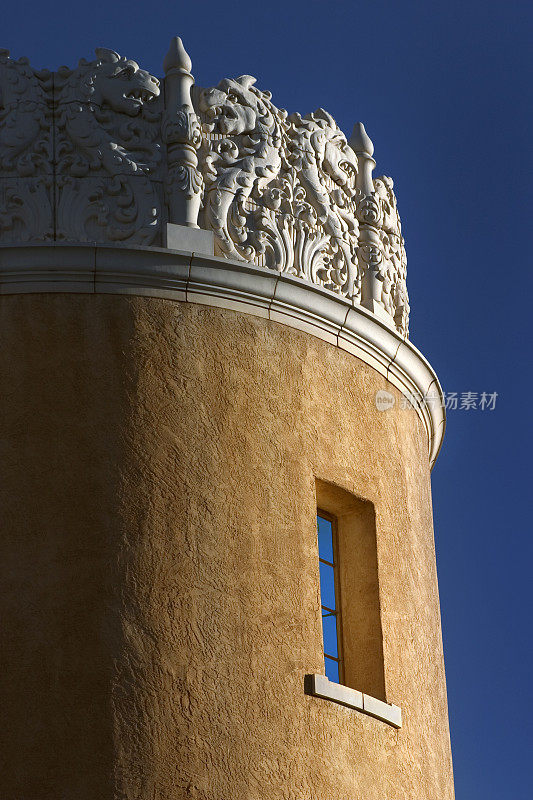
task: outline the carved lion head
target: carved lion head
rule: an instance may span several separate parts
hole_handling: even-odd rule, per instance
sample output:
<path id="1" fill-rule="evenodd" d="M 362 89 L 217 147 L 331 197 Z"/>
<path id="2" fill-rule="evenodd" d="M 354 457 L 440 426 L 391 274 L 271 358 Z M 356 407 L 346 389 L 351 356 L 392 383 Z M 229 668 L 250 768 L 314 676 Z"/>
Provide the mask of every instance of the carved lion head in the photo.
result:
<path id="1" fill-rule="evenodd" d="M 100 106 L 106 104 L 115 111 L 134 116 L 138 114 L 145 103 L 150 102 L 160 94 L 159 80 L 140 68 L 136 62 L 121 56 L 114 51 L 98 47 L 95 51 L 97 60 L 89 63 L 82 58 L 77 69 L 70 74 L 63 93 L 63 99 L 86 100 Z"/>
<path id="2" fill-rule="evenodd" d="M 270 100 L 271 96 L 270 92 L 262 92 L 254 86 L 256 79 L 248 74 L 235 79 L 225 79 L 220 82 L 217 87 L 200 90 L 198 98 L 198 109 L 204 121 L 204 125 L 208 130 L 225 135 L 236 135 L 255 131 L 260 126 L 267 130 L 274 129 L 274 116 Z"/>

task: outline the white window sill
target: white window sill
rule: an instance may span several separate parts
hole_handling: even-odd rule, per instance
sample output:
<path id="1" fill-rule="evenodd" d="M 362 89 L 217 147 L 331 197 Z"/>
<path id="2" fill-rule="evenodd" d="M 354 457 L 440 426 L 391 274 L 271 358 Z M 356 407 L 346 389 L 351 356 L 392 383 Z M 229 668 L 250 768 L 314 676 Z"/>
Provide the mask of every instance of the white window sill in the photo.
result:
<path id="1" fill-rule="evenodd" d="M 305 692 L 310 695 L 335 702 L 362 712 L 385 722 L 396 728 L 401 728 L 402 724 L 401 708 L 392 704 L 389 704 L 346 686 L 332 682 L 324 675 L 314 674 L 305 675 Z"/>

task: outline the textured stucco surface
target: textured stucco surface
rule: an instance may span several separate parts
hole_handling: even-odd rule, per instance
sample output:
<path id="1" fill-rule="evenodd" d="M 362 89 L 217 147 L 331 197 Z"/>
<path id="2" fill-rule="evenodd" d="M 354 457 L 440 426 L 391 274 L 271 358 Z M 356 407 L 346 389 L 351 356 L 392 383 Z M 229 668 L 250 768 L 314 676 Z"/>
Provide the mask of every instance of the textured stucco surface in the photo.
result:
<path id="1" fill-rule="evenodd" d="M 0 559 L 2 757 L 0 796 L 5 800 L 179 800 L 451 800 L 453 792 L 432 523 L 427 441 L 415 412 L 399 408 L 399 393 L 366 364 L 316 338 L 269 321 L 229 311 L 156 299 L 94 295 L 28 295 L 1 297 L 1 490 L 2 528 Z M 333 482 L 375 504 L 386 698 L 403 709 L 401 731 L 353 710 L 303 694 L 304 674 L 323 671 L 315 519 L 315 478 Z M 398 399 L 393 411 L 377 412 L 372 398 L 379 387 L 389 389 Z"/>

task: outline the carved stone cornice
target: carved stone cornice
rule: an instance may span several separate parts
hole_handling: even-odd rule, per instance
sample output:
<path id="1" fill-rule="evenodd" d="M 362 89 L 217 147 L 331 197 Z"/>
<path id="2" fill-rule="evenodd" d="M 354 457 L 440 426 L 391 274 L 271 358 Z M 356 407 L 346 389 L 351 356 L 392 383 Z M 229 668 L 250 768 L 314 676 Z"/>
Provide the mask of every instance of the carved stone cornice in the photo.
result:
<path id="1" fill-rule="evenodd" d="M 0 295 L 67 292 L 92 294 L 99 293 L 147 296 L 220 307 L 258 316 L 307 332 L 355 356 L 371 366 L 407 398 L 423 400 L 404 412 L 418 414 L 427 434 L 430 465 L 434 463 L 442 442 L 445 426 L 445 414 L 441 402 L 423 402 L 425 397 L 442 398 L 440 384 L 431 366 L 415 347 L 364 307 L 354 305 L 345 297 L 298 277 L 266 270 L 249 263 L 208 255 L 156 247 L 49 243 L 7 246 L 0 246 Z"/>

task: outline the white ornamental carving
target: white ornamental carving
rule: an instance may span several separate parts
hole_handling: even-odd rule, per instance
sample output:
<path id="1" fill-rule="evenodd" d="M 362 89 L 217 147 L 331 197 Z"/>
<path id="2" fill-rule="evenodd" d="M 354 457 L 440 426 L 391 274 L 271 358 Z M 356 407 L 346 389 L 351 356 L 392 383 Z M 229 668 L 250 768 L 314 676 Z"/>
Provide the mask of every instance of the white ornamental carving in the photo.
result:
<path id="1" fill-rule="evenodd" d="M 55 79 L 56 137 L 56 171 L 57 179 L 56 238 L 65 241 L 105 241 L 149 245 L 155 242 L 162 215 L 161 179 L 161 144 L 160 139 L 161 107 L 157 101 L 160 95 L 160 82 L 132 61 L 104 48 L 98 48 L 95 61 L 89 62 L 82 59 L 76 69 L 60 68 Z"/>
<path id="2" fill-rule="evenodd" d="M 33 69 L 26 58 L 11 60 L 8 50 L 0 50 L 0 179 L 0 242 L 49 241 L 53 239 L 54 228 L 53 217 L 53 149 L 52 110 L 47 99 L 52 86 L 52 74 L 45 70 L 39 72 Z"/>
<path id="3" fill-rule="evenodd" d="M 359 122 L 348 142 L 330 114 L 322 109 L 303 116 L 276 107 L 269 92 L 260 90 L 250 75 L 223 80 L 214 88 L 195 87 L 191 62 L 179 37 L 174 37 L 164 62 L 164 93 L 158 79 L 131 60 L 100 47 L 93 62 L 82 59 L 74 70 L 63 66 L 55 73 L 34 70 L 25 57 L 14 61 L 6 50 L 0 51 L 0 242 L 59 240 L 161 245 L 163 225 L 167 222 L 212 230 L 215 237 L 216 254 L 298 277 L 324 287 L 367 309 L 407 337 L 409 308 L 406 284 L 406 256 L 392 180 L 384 176 L 373 180 L 373 145 Z"/>

